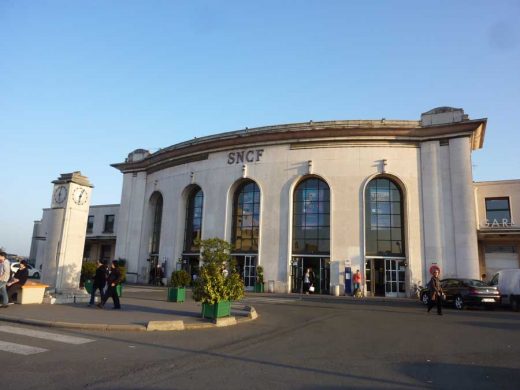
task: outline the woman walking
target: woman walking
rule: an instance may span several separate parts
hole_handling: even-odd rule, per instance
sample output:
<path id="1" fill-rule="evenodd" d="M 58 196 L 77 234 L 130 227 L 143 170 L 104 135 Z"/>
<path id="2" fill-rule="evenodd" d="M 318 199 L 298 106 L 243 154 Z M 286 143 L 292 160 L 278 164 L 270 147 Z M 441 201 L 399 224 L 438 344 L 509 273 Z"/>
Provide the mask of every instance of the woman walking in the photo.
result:
<path id="1" fill-rule="evenodd" d="M 439 269 L 434 269 L 432 277 L 428 285 L 429 287 L 430 298 L 428 301 L 428 313 L 432 309 L 435 304 L 437 305 L 437 314 L 442 316 L 442 302 L 444 294 L 439 277 L 440 271 Z"/>

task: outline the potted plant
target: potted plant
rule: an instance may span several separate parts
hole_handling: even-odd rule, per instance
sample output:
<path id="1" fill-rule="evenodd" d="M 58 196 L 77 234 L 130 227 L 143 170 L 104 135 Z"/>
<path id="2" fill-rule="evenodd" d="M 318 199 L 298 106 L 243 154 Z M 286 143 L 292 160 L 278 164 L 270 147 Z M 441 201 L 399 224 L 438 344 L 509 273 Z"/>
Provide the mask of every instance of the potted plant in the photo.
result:
<path id="1" fill-rule="evenodd" d="M 264 291 L 264 282 L 263 267 L 259 265 L 256 268 L 256 277 L 255 288 L 255 292 L 259 293 L 263 293 Z"/>
<path id="2" fill-rule="evenodd" d="M 202 266 L 193 287 L 193 298 L 197 301 L 202 303 L 202 317 L 214 319 L 221 317 L 229 316 L 231 312 L 231 301 L 241 299 L 244 294 L 244 284 L 239 274 L 234 266 L 230 266 L 230 252 L 231 246 L 227 241 L 217 238 L 202 240 L 198 242 L 201 249 Z"/>
<path id="3" fill-rule="evenodd" d="M 186 288 L 190 283 L 190 277 L 188 273 L 184 270 L 178 270 L 171 273 L 171 279 L 170 283 L 171 287 L 168 287 L 168 301 L 173 302 L 185 302 L 185 292 Z"/>
<path id="4" fill-rule="evenodd" d="M 86 290 L 90 295 L 91 293 L 93 284 L 93 280 L 96 271 L 97 265 L 95 262 L 85 261 L 82 264 L 81 272 L 80 277 L 80 285 L 82 285 Z"/>

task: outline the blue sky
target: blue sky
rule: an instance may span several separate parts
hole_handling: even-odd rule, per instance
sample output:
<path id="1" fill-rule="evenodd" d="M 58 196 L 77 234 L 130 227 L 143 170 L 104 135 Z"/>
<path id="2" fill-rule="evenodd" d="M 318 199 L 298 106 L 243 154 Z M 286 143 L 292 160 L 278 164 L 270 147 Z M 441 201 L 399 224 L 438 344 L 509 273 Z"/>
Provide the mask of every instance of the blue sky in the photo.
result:
<path id="1" fill-rule="evenodd" d="M 520 179 L 520 154 L 518 150 L 518 114 L 520 107 L 520 1 L 310 1 L 64 1 L 0 0 L 0 131 L 2 150 L 0 169 L 0 245 L 10 252 L 28 256 L 34 220 L 41 219 L 42 209 L 51 205 L 52 181 L 62 173 L 80 170 L 95 185 L 92 204 L 120 203 L 122 175 L 108 164 L 123 161 L 129 152 L 139 147 L 153 151 L 194 137 L 259 126 L 308 121 L 350 119 L 419 119 L 421 113 L 438 106 L 462 107 L 471 118 L 489 118 L 484 148 L 473 155 L 475 181 Z"/>

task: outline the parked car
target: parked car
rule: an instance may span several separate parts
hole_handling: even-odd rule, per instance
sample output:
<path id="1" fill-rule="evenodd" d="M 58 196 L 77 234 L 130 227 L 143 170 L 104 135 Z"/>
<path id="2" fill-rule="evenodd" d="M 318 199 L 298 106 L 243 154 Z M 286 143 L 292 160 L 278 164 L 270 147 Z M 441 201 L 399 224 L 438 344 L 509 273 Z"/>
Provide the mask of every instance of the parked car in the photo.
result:
<path id="1" fill-rule="evenodd" d="M 515 311 L 519 311 L 520 305 L 520 269 L 505 269 L 497 272 L 492 278 L 489 285 L 497 287 L 500 292 L 501 300 L 501 304 L 509 306 Z"/>
<path id="2" fill-rule="evenodd" d="M 29 274 L 29 278 L 34 278 L 39 279 L 40 277 L 40 271 L 29 264 L 27 264 L 28 274 Z M 13 274 L 19 270 L 20 264 L 19 262 L 15 262 L 11 263 L 11 270 L 12 274 Z"/>
<path id="3" fill-rule="evenodd" d="M 466 306 L 483 306 L 489 308 L 493 308 L 500 304 L 500 294 L 497 286 L 491 286 L 482 281 L 474 279 L 449 278 L 441 280 L 441 285 L 446 297 L 443 303 L 446 305 L 453 305 L 454 308 L 461 310 Z M 420 299 L 424 305 L 428 304 L 429 298 L 429 291 L 425 287 L 420 294 Z"/>

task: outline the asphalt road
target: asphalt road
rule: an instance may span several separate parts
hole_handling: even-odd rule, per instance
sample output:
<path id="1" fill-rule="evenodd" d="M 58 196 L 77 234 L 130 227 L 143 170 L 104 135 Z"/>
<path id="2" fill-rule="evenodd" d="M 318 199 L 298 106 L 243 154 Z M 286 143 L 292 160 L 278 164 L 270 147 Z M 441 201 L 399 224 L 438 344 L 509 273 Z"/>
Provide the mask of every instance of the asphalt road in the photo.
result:
<path id="1" fill-rule="evenodd" d="M 42 349 L 28 355 L 0 350 L 0 376 L 3 389 L 202 389 L 387 389 L 437 388 L 442 389 L 520 389 L 520 313 L 502 311 L 466 310 L 459 312 L 447 308 L 443 317 L 427 312 L 421 304 L 334 300 L 302 301 L 296 295 L 278 299 L 251 296 L 245 299 L 255 306 L 260 315 L 257 320 L 233 327 L 195 331 L 132 333 L 72 331 L 16 325 L 0 322 L 0 343 L 9 343 Z M 68 344 L 33 331 L 72 336 Z M 25 329 L 21 334 L 14 334 L 12 328 Z"/>

